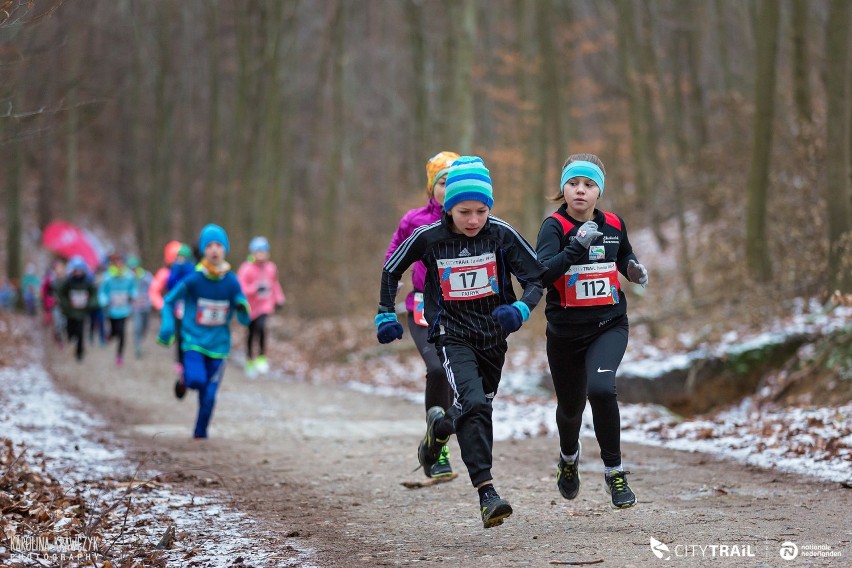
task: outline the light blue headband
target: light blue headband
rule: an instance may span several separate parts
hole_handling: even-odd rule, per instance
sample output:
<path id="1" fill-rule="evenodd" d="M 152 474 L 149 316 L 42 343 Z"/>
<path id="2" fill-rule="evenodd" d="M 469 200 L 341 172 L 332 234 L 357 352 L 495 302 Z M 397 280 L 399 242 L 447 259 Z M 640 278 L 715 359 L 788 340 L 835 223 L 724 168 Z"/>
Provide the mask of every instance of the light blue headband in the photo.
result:
<path id="1" fill-rule="evenodd" d="M 560 188 L 560 193 L 563 193 L 564 185 L 572 178 L 579 176 L 585 177 L 595 182 L 600 190 L 599 198 L 603 196 L 604 190 L 604 174 L 601 168 L 592 162 L 586 161 L 575 161 L 566 165 L 562 170 Z"/>

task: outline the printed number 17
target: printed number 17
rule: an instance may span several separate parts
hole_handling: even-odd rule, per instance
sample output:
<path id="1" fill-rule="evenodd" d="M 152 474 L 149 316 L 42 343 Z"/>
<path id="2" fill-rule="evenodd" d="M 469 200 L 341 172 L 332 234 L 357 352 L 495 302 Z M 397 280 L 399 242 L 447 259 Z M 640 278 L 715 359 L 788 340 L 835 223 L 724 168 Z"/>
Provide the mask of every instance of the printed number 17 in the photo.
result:
<path id="1" fill-rule="evenodd" d="M 459 273 L 462 280 L 462 284 L 465 289 L 475 287 L 475 283 L 477 272 L 474 271 L 470 272 Z M 470 281 L 468 284 L 468 275 L 470 277 Z"/>

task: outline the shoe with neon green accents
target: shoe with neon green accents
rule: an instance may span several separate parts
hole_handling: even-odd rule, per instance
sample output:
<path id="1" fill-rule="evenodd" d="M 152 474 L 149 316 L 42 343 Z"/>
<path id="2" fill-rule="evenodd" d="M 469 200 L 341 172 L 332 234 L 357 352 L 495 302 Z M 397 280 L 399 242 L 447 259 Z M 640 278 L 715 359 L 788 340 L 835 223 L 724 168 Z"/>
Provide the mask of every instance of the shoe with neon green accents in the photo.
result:
<path id="1" fill-rule="evenodd" d="M 437 461 L 432 465 L 430 473 L 431 473 L 430 478 L 443 478 L 450 477 L 454 474 L 449 460 L 449 450 L 447 445 L 443 445 L 440 451 Z"/>
<path id="2" fill-rule="evenodd" d="M 425 477 L 432 477 L 432 467 L 439 459 L 442 449 L 445 445 L 448 439 L 439 441 L 435 439 L 434 431 L 435 425 L 438 422 L 444 417 L 445 411 L 439 406 L 433 406 L 427 412 L 427 427 L 425 436 L 421 441 L 418 448 L 418 460 L 424 471 Z"/>
<path id="3" fill-rule="evenodd" d="M 619 471 L 615 471 L 606 476 L 605 475 L 606 489 L 611 496 L 612 504 L 612 508 L 619 509 L 629 508 L 636 504 L 636 499 L 635 495 L 629 486 L 625 476 L 631 472 Z"/>
<path id="4" fill-rule="evenodd" d="M 259 374 L 266 375 L 270 370 L 268 361 L 265 355 L 259 355 L 254 361 L 254 365 L 256 370 Z"/>
<path id="5" fill-rule="evenodd" d="M 571 462 L 566 462 L 560 453 L 556 476 L 557 486 L 563 498 L 570 500 L 575 498 L 579 492 L 580 484 L 580 477 L 578 468 L 581 446 L 578 446 L 577 457 Z"/>
<path id="6" fill-rule="evenodd" d="M 245 362 L 245 372 L 246 376 L 250 379 L 255 379 L 258 373 L 254 359 L 249 359 L 247 358 Z"/>
<path id="7" fill-rule="evenodd" d="M 501 525 L 505 519 L 509 517 L 513 512 L 511 505 L 506 500 L 501 498 L 492 488 L 482 496 L 480 503 L 480 509 L 484 528 L 490 528 Z"/>

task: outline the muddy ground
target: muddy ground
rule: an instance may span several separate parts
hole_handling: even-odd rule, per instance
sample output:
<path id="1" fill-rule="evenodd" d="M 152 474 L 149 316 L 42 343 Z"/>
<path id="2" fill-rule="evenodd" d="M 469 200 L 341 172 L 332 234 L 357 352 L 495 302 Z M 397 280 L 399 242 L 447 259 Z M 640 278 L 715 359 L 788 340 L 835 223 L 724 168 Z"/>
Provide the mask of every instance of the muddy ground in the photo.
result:
<path id="1" fill-rule="evenodd" d="M 454 439 L 451 443 L 453 463 L 462 475 L 455 481 L 421 489 L 406 489 L 400 483 L 425 479 L 415 468 L 417 443 L 425 426 L 422 406 L 394 398 L 376 396 L 280 376 L 250 381 L 235 363 L 226 370 L 208 441 L 190 438 L 198 404 L 191 392 L 183 401 L 174 398 L 171 351 L 151 344 L 140 361 L 130 355 L 122 369 L 114 367 L 112 346 L 90 348 L 83 363 L 77 363 L 68 351 L 46 350 L 47 365 L 59 385 L 80 398 L 107 419 L 119 441 L 144 468 L 164 473 L 177 490 L 207 495 L 217 492 L 226 503 L 258 520 L 258 529 L 281 539 L 281 563 L 289 557 L 285 539 L 316 551 L 311 562 L 315 566 L 358 566 L 432 564 L 456 566 L 539 566 L 556 565 L 651 566 L 666 562 L 651 553 L 651 538 L 667 544 L 669 561 L 692 565 L 712 560 L 722 566 L 780 566 L 835 565 L 852 561 L 852 531 L 848 523 L 852 491 L 836 483 L 758 469 L 715 457 L 627 444 L 623 450 L 639 504 L 630 510 L 610 510 L 595 439 L 584 439 L 580 495 L 573 501 L 563 501 L 555 487 L 556 439 L 544 438 L 496 442 L 494 472 L 497 490 L 512 503 L 516 513 L 500 527 L 484 530 L 480 522 L 476 494 L 468 482 Z M 789 540 L 801 549 L 795 560 L 783 560 L 779 550 Z M 835 557 L 803 556 L 810 545 L 829 547 Z"/>

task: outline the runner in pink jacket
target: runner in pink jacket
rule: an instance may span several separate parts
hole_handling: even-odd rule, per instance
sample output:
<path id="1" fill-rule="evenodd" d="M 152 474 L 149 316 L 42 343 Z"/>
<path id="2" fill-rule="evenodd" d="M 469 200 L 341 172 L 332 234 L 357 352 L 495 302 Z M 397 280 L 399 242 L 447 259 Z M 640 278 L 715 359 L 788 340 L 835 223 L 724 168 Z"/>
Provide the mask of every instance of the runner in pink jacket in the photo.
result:
<path id="1" fill-rule="evenodd" d="M 277 308 L 284 304 L 285 296 L 279 281 L 277 267 L 270 259 L 268 240 L 262 236 L 252 239 L 249 246 L 250 256 L 239 268 L 237 275 L 243 291 L 250 304 L 252 321 L 249 325 L 245 371 L 249 378 L 255 378 L 258 373 L 265 374 L 269 372 L 269 365 L 265 353 L 265 329 L 267 316 L 273 314 Z M 255 339 L 258 344 L 258 357 L 252 356 Z"/>
<path id="2" fill-rule="evenodd" d="M 413 290 L 406 296 L 406 308 L 408 312 L 408 329 L 426 365 L 425 409 L 440 405 L 446 412 L 453 403 L 452 391 L 435 347 L 427 341 L 428 329 L 423 310 L 423 294 L 426 269 L 423 263 L 419 261 L 411 265 Z M 453 152 L 444 151 L 433 156 L 426 164 L 428 202 L 426 206 L 408 211 L 402 218 L 392 238 L 386 254 L 386 261 L 406 239 L 418 228 L 440 220 L 443 212 L 446 176 L 452 162 L 460 156 Z M 424 472 L 428 477 L 443 478 L 453 477 L 453 473 L 449 461 L 448 449 L 445 445 L 438 460 L 429 470 Z"/>

